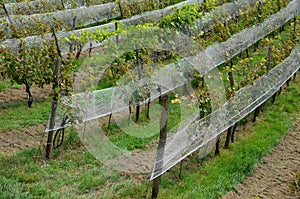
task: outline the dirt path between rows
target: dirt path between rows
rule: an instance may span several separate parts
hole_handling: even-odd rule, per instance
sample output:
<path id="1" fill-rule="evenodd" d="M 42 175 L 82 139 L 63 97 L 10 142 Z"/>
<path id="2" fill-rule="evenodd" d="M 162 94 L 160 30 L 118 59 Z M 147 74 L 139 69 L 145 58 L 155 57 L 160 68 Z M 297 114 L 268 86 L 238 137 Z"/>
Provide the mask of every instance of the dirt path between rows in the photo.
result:
<path id="1" fill-rule="evenodd" d="M 0 91 L 0 105 L 11 104 L 16 104 L 22 102 L 27 102 L 27 94 L 25 91 L 25 86 L 23 85 L 18 88 L 13 88 L 5 90 Z M 34 99 L 34 101 L 41 101 L 49 98 L 49 94 L 51 93 L 51 86 L 49 85 L 47 85 L 42 88 L 39 87 L 35 85 L 33 85 L 31 89 L 32 94 Z"/>
<path id="2" fill-rule="evenodd" d="M 273 149 L 271 153 L 267 156 L 257 165 L 252 174 L 225 196 L 221 199 L 291 199 L 299 199 L 300 196 L 290 190 L 290 185 L 294 178 L 293 173 L 300 170 L 300 118 L 298 118 L 295 125 L 282 139 L 280 144 Z M 46 141 L 46 133 L 44 133 L 44 124 L 23 129 L 0 133 L 0 152 L 15 152 L 22 149 L 37 147 L 42 147 Z M 6 91 L 10 93 L 0 93 L 0 104 L 7 103 L 26 101 L 26 94 L 21 87 L 15 95 L 9 95 L 14 91 Z M 41 95 L 39 88 L 34 88 L 39 99 L 47 98 L 50 88 L 46 88 Z M 20 96 L 24 96 L 25 93 L 25 98 L 23 97 L 20 101 Z"/>
<path id="3" fill-rule="evenodd" d="M 300 197 L 297 193 L 293 193 L 290 189 L 290 185 L 295 178 L 293 175 L 294 172 L 300 171 L 300 118 L 298 118 L 296 123 L 294 127 L 283 137 L 279 145 L 278 145 L 272 150 L 270 154 L 265 157 L 255 168 L 252 174 L 230 192 L 221 199 L 299 199 Z"/>
<path id="4" fill-rule="evenodd" d="M 44 133 L 45 125 L 37 125 L 39 126 L 34 126 L 25 128 L 18 130 L 14 130 L 6 132 L 0 133 L 0 152 L 15 152 L 19 150 L 31 148 L 36 147 L 40 147 L 46 144 L 46 133 Z"/>

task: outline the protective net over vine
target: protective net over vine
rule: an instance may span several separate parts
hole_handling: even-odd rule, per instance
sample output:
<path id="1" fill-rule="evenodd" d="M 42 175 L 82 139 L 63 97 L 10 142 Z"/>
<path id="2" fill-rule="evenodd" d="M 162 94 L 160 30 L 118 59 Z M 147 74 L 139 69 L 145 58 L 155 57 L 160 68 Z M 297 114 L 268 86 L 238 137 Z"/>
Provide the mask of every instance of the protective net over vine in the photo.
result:
<path id="1" fill-rule="evenodd" d="M 193 69 L 197 69 L 201 75 L 206 75 L 206 81 L 210 81 L 210 77 L 215 77 L 212 72 L 214 68 L 223 63 L 236 54 L 244 50 L 275 29 L 281 26 L 287 21 L 298 13 L 299 3 L 293 1 L 285 8 L 268 18 L 261 24 L 245 30 L 235 35 L 227 41 L 222 43 L 213 45 L 204 50 L 195 48 L 190 40 L 179 37 L 171 33 L 165 38 L 173 38 L 174 42 L 167 39 L 161 39 L 166 31 L 162 31 L 162 34 L 153 34 L 160 31 L 155 28 L 149 28 L 147 34 L 142 36 L 150 47 L 158 49 L 180 49 L 186 52 L 179 52 L 184 58 L 149 73 L 152 75 L 140 78 L 126 79 L 120 81 L 118 86 L 102 90 L 95 91 L 95 83 L 105 68 L 105 64 L 109 64 L 113 59 L 136 48 L 137 41 L 133 39 L 146 31 L 136 32 L 128 38 L 122 34 L 119 45 L 115 45 L 115 39 L 108 40 L 106 44 L 110 47 L 106 54 L 95 54 L 95 59 L 87 60 L 87 70 L 79 71 L 85 81 L 75 82 L 75 91 L 79 93 L 62 99 L 56 119 L 56 126 L 46 129 L 48 131 L 65 127 L 74 123 L 79 123 L 80 135 L 83 141 L 94 155 L 109 165 L 132 172 L 146 172 L 151 170 L 150 162 L 156 160 L 153 169 L 151 179 L 157 177 L 192 152 L 203 146 L 254 109 L 275 92 L 278 87 L 273 81 L 277 83 L 287 80 L 285 75 L 291 75 L 299 65 L 299 48 L 295 49 L 289 58 L 279 66 L 287 68 L 292 67 L 290 72 L 280 74 L 281 69 L 275 68 L 266 76 L 254 82 L 253 86 L 245 87 L 238 92 L 235 98 L 230 99 L 221 109 L 218 104 L 212 113 L 203 120 L 197 120 L 198 114 L 197 110 L 186 111 L 188 116 L 184 117 L 180 127 L 168 134 L 168 140 L 164 148 L 156 149 L 155 140 L 151 141 L 151 136 L 155 136 L 155 132 L 150 133 L 149 147 L 139 153 L 118 147 L 106 136 L 101 127 L 101 123 L 97 118 L 113 113 L 118 118 L 125 116 L 119 114 L 137 103 L 130 97 L 137 95 L 138 103 L 142 104 L 149 100 L 153 100 L 164 94 L 168 93 L 177 88 L 182 86 L 190 81 L 190 77 L 186 74 Z M 200 152 L 204 155 L 208 151 L 207 147 L 211 146 L 206 145 Z M 133 162 L 134 167 L 128 168 L 128 161 Z M 216 83 L 217 78 L 212 78 L 211 82 Z M 122 49 L 122 40 L 127 47 Z M 188 52 L 187 48 L 196 50 L 193 52 Z M 217 84 L 216 90 L 223 85 Z M 120 52 L 117 55 L 111 52 Z M 276 73 L 280 76 L 272 76 Z M 91 79 L 90 83 L 85 79 Z M 191 104 L 197 105 L 196 101 Z M 153 35 L 158 35 L 154 39 Z M 142 137 L 147 136 L 143 133 Z"/>
<path id="2" fill-rule="evenodd" d="M 32 1 L 27 1 L 11 3 L 4 3 L 4 5 L 8 15 L 29 15 L 41 13 L 52 12 L 59 10 L 61 10 L 70 9 L 78 7 L 85 6 L 97 5 L 105 3 L 110 1 L 100 0 L 42 0 L 44 1 L 38 0 L 34 0 Z M 3 7 L 1 7 L 0 12 L 0 16 L 4 16 L 6 15 L 5 11 Z"/>
<path id="3" fill-rule="evenodd" d="M 44 25 L 48 25 L 62 29 L 67 30 L 78 29 L 78 28 L 92 24 L 98 23 L 118 17 L 120 17 L 120 12 L 118 11 L 118 7 L 116 3 L 109 3 L 105 4 L 87 7 L 83 7 L 46 13 L 31 15 L 16 15 L 10 16 L 10 21 L 4 17 L 0 19 L 0 20 L 4 22 L 0 24 L 1 35 L 6 35 L 7 40 L 11 38 L 15 30 L 12 29 L 12 27 L 29 32 L 31 28 L 36 27 L 35 29 L 39 30 L 39 26 Z"/>
<path id="4" fill-rule="evenodd" d="M 222 21 L 220 22 L 225 23 L 236 17 L 237 17 L 241 16 L 243 12 L 247 10 L 249 8 L 254 7 L 256 3 L 263 4 L 267 2 L 264 0 L 237 0 L 239 1 L 234 1 L 230 3 L 225 3 L 208 13 L 204 13 L 203 17 L 199 19 L 196 20 L 194 25 L 193 26 L 190 30 L 192 35 L 196 36 L 198 35 L 200 31 L 208 32 L 215 23 Z"/>
<path id="5" fill-rule="evenodd" d="M 181 73 L 174 72 L 174 65 L 169 65 L 165 68 L 161 69 L 152 75 L 151 79 L 143 78 L 140 84 L 129 84 L 121 85 L 112 89 L 107 89 L 74 96 L 67 98 L 69 102 L 63 100 L 63 103 L 73 106 L 72 110 L 78 118 L 71 118 L 80 123 L 77 127 L 84 143 L 95 156 L 106 164 L 122 170 L 133 172 L 148 172 L 152 169 L 151 180 L 162 174 L 190 154 L 198 150 L 200 154 L 204 155 L 210 150 L 207 149 L 215 138 L 228 128 L 250 113 L 268 99 L 295 73 L 300 69 L 300 48 L 296 47 L 288 58 L 274 68 L 267 74 L 254 81 L 252 85 L 249 85 L 239 90 L 235 95 L 223 105 L 218 107 L 210 114 L 206 117 L 199 120 L 197 110 L 189 111 L 189 116 L 184 117 L 180 127 L 168 133 L 165 147 L 156 149 L 157 143 L 155 140 L 150 142 L 144 150 L 139 150 L 129 151 L 116 146 L 101 130 L 100 122 L 96 119 L 105 111 L 111 111 L 114 107 L 116 112 L 121 112 L 122 108 L 127 109 L 126 105 L 129 101 L 128 96 L 132 95 L 136 89 L 140 90 L 147 82 L 148 88 L 152 88 L 150 96 L 154 98 L 169 92 L 172 88 L 181 86 L 188 81 L 183 77 Z M 153 169 L 149 164 L 154 161 Z M 156 135 L 152 131 L 151 136 Z M 140 135 L 130 135 L 137 137 Z M 148 85 L 153 82 L 152 86 Z M 216 83 L 213 79 L 212 83 Z M 209 81 L 209 75 L 207 80 Z"/>
<path id="6" fill-rule="evenodd" d="M 200 74 L 203 75 L 215 68 L 219 65 L 225 62 L 230 58 L 246 49 L 257 41 L 284 24 L 284 23 L 298 14 L 299 10 L 299 1 L 293 0 L 288 6 L 277 13 L 273 15 L 267 19 L 261 24 L 257 26 L 253 26 L 252 28 L 245 29 L 241 32 L 233 36 L 225 42 L 218 44 L 218 43 L 208 47 L 205 51 L 202 51 L 194 56 L 191 56 L 178 61 L 178 62 L 171 64 L 165 68 L 173 68 L 171 69 L 180 72 L 177 66 L 179 65 L 187 71 L 194 68 L 198 69 Z M 112 110 L 113 107 L 111 107 L 106 104 L 103 104 L 103 110 L 96 113 L 88 113 L 93 116 L 78 119 L 81 121 L 89 120 L 98 116 L 108 115 L 115 112 L 119 109 L 122 110 L 129 106 L 124 104 L 124 107 L 114 107 L 117 110 Z M 90 98 L 94 100 L 96 96 L 106 96 L 106 93 L 112 93 L 115 88 L 111 88 L 109 89 L 96 91 L 91 94 L 87 95 L 84 94 L 76 95 L 79 100 L 82 101 L 87 100 L 86 97 Z M 57 116 L 55 129 L 64 127 L 62 125 L 61 127 L 63 115 L 57 115 Z M 174 89 L 177 85 L 171 84 L 165 87 L 170 90 L 165 91 L 161 91 L 162 94 Z M 180 40 L 176 42 L 179 47 L 182 43 Z M 114 45 L 115 40 L 111 38 L 110 42 Z M 155 95 L 150 98 L 152 99 L 156 99 L 158 95 Z M 111 52 L 115 52 L 117 50 L 113 48 Z M 102 55 L 99 57 L 106 57 L 109 55 Z M 102 63 L 104 68 L 107 63 Z M 182 46 L 186 46 L 184 42 Z M 101 104 L 99 101 L 99 105 L 101 108 Z M 102 98 L 107 99 L 107 96 Z M 91 65 L 96 62 L 92 62 Z M 103 71 L 103 69 L 97 71 Z M 145 98 L 146 102 L 148 100 Z M 48 131 L 52 129 L 47 129 Z"/>
<path id="7" fill-rule="evenodd" d="M 124 77 L 118 81 L 118 86 L 100 90 L 95 90 L 99 81 L 111 62 L 129 52 L 133 52 L 138 48 L 152 49 L 154 51 L 168 51 L 183 57 L 190 55 L 194 55 L 198 52 L 204 49 L 195 42 L 191 42 L 191 38 L 169 29 L 163 29 L 156 27 L 149 27 L 147 28 L 135 29 L 126 32 L 120 35 L 120 39 L 117 46 L 115 43 L 115 38 L 110 38 L 102 48 L 106 50 L 92 53 L 92 57 L 85 58 L 76 76 L 74 84 L 74 95 L 62 98 L 61 102 L 60 111 L 56 115 L 56 126 L 51 129 L 48 124 L 47 131 L 62 128 L 69 123 L 64 122 L 65 116 L 70 115 L 70 122 L 83 122 L 128 109 L 128 106 L 137 104 L 133 99 L 132 92 L 142 96 L 137 102 L 143 103 L 149 100 L 157 99 L 159 96 L 168 92 L 187 83 L 187 77 L 181 75 L 186 71 L 191 70 L 196 67 L 183 61 L 183 63 L 175 62 L 165 66 L 160 66 L 160 64 L 154 64 L 147 66 L 143 66 L 147 73 L 143 72 L 143 78 L 136 79 L 140 71 L 136 71 L 132 76 Z M 211 65 L 210 60 L 207 54 L 205 61 L 207 65 Z M 71 109 L 72 113 L 67 111 Z"/>
<path id="8" fill-rule="evenodd" d="M 290 78 L 300 69 L 300 50 L 299 46 L 294 49 L 289 57 L 280 64 L 274 68 L 267 74 L 254 81 L 252 85 L 249 85 L 239 90 L 234 97 L 229 100 L 221 107 L 203 119 L 193 121 L 191 124 L 182 129 L 179 129 L 169 133 L 168 136 L 165 147 L 158 149 L 151 177 L 153 179 L 160 175 L 179 162 L 190 154 L 199 149 L 202 154 L 206 149 L 204 146 L 217 136 L 243 118 L 264 102 L 274 95 L 275 92 Z"/>
<path id="9" fill-rule="evenodd" d="M 265 0 L 241 0 L 230 3 L 226 3 L 215 9 L 209 13 L 205 13 L 203 17 L 195 21 L 195 25 L 189 29 L 193 36 L 197 36 L 202 30 L 206 32 L 210 30 L 211 26 L 220 20 L 224 21 L 228 21 L 234 17 L 239 16 L 241 12 L 252 6 L 254 6 L 256 2 L 264 3 Z M 121 20 L 120 23 L 126 27 L 139 24 L 150 23 L 155 23 L 162 19 L 162 17 L 173 12 L 174 7 L 180 8 L 185 4 L 190 4 L 197 3 L 201 5 L 202 1 L 192 0 L 188 0 L 172 6 L 163 9 L 147 12 L 133 17 L 128 19 Z M 79 36 L 83 34 L 83 32 L 96 32 L 100 29 L 113 32 L 119 27 L 114 23 L 108 23 L 108 24 L 67 32 L 58 32 L 57 35 L 60 40 L 60 46 L 63 53 L 68 53 L 71 46 L 78 45 L 78 41 L 71 41 L 70 37 L 73 35 Z M 34 46 L 38 45 L 38 46 L 42 45 L 44 40 L 49 40 L 53 39 L 52 34 L 48 34 L 42 37 L 38 36 L 33 36 L 24 38 L 24 41 L 28 47 Z M 296 16 L 299 6 L 299 2 L 294 0 L 289 4 L 288 9 L 284 8 L 278 16 L 274 16 L 274 20 L 278 17 L 287 17 L 286 19 L 288 20 L 294 16 L 287 14 L 290 13 L 294 13 Z M 17 39 L 9 39 L 5 41 L 0 43 L 1 46 L 12 50 L 17 49 L 21 42 Z M 102 44 L 95 41 L 91 38 L 88 44 L 82 44 L 82 50 L 88 50 L 92 44 L 93 48 L 102 45 Z M 73 24 L 73 20 L 68 23 Z M 62 38 L 70 38 L 66 40 Z M 224 18 L 225 13 L 226 13 L 226 17 Z"/>
<path id="10" fill-rule="evenodd" d="M 140 24 L 151 23 L 157 23 L 163 16 L 174 12 L 174 8 L 179 8 L 186 4 L 192 4 L 196 3 L 201 4 L 203 0 L 188 0 L 171 6 L 169 6 L 163 9 L 146 12 L 142 14 L 137 15 L 127 19 L 120 20 L 119 23 L 126 27 Z M 67 32 L 63 31 L 57 33 L 57 36 L 60 40 L 60 48 L 63 53 L 68 53 L 71 45 L 76 45 L 77 41 L 72 43 L 70 37 L 73 35 L 78 36 L 82 35 L 82 32 L 97 32 L 99 29 L 107 31 L 116 31 L 117 27 L 115 22 L 111 22 L 103 25 L 95 26 L 76 30 Z M 44 40 L 49 40 L 53 39 L 52 34 L 47 34 L 42 37 L 40 36 L 34 36 L 26 37 L 23 39 L 27 47 L 38 46 L 42 45 Z M 111 3 L 103 5 L 99 5 L 99 9 L 101 9 L 108 4 L 111 12 L 106 11 L 103 13 L 95 12 L 95 15 L 100 15 L 104 17 L 110 16 L 115 17 L 121 16 L 120 15 L 119 7 L 114 3 Z M 79 25 L 80 18 L 76 17 L 76 20 L 75 17 L 77 15 L 72 15 L 73 11 L 72 10 L 68 11 L 61 11 L 61 13 L 70 13 L 64 18 L 62 14 L 62 19 L 66 21 L 65 26 L 69 29 L 73 27 L 74 23 Z M 20 40 L 16 39 L 7 39 L 0 43 L 2 47 L 8 48 L 14 51 L 17 49 L 20 44 Z M 7 38 L 11 38 L 11 30 L 7 27 L 9 24 L 9 19 L 4 19 L 5 23 L 0 28 L 0 32 L 2 31 Z M 86 8 L 77 8 L 84 10 L 79 12 L 80 15 L 83 19 L 81 21 L 85 21 L 85 17 L 89 15 L 84 15 L 80 14 L 86 10 L 93 9 L 88 7 Z M 42 20 L 48 20 L 46 19 L 54 20 L 56 17 L 56 13 L 53 13 L 54 17 L 55 18 L 47 17 Z M 91 41 L 94 47 L 101 44 L 97 42 L 93 42 L 93 39 L 91 37 Z M 83 50 L 87 50 L 89 45 L 83 46 Z M 89 17 L 87 19 L 94 21 L 96 20 Z M 68 38 L 67 41 L 63 38 Z"/>

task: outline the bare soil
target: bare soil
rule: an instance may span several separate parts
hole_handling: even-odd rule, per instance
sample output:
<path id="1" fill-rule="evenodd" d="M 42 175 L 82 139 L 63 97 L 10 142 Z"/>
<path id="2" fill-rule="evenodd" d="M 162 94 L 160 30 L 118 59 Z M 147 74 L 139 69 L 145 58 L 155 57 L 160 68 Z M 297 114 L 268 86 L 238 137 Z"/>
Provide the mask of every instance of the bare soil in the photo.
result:
<path id="1" fill-rule="evenodd" d="M 289 188 L 291 184 L 295 178 L 292 174 L 300 170 L 300 118 L 298 118 L 296 123 L 294 127 L 283 137 L 279 145 L 278 145 L 272 150 L 270 154 L 265 157 L 255 168 L 252 174 L 230 192 L 221 199 L 299 199 L 300 195 L 298 195 Z"/>
<path id="2" fill-rule="evenodd" d="M 24 128 L 19 130 L 15 130 L 7 132 L 0 133 L 0 152 L 15 152 L 19 150 L 31 148 L 35 147 L 39 147 L 45 144 L 46 142 L 46 133 L 44 133 L 45 126 L 43 125 L 37 125 L 39 126 L 35 126 Z"/>
<path id="3" fill-rule="evenodd" d="M 26 92 L 25 91 L 25 86 L 20 86 L 19 88 L 15 88 L 2 91 L 0 91 L 0 105 L 7 104 L 15 104 L 21 102 L 27 102 L 28 98 L 28 96 Z M 42 88 L 39 87 L 35 85 L 33 85 L 31 89 L 32 95 L 33 95 L 34 101 L 41 101 L 46 99 L 49 98 L 50 92 L 51 94 L 51 89 L 52 89 L 50 85 L 47 85 Z"/>
<path id="4" fill-rule="evenodd" d="M 45 142 L 46 134 L 44 133 L 45 125 L 41 124 L 36 126 L 29 127 L 18 130 L 14 130 L 7 132 L 0 133 L 0 152 L 14 152 L 18 150 L 29 148 L 42 146 Z M 25 86 L 21 86 L 17 88 L 13 88 L 6 90 L 0 91 L 0 105 L 9 105 L 16 104 L 22 102 L 27 102 L 27 94 L 25 91 Z M 49 98 L 49 94 L 51 93 L 51 86 L 45 86 L 42 88 L 36 87 L 38 86 L 33 85 L 31 89 L 34 99 L 34 101 L 41 101 Z M 1 110 L 0 113 L 1 115 Z"/>
<path id="5" fill-rule="evenodd" d="M 275 147 L 256 167 L 253 173 L 226 195 L 222 198 L 225 199 L 280 199 L 290 198 L 295 199 L 299 199 L 300 196 L 290 190 L 290 186 L 294 179 L 293 173 L 300 171 L 300 117 L 295 125 L 282 139 L 280 144 Z M 0 133 L 0 152 L 15 152 L 22 149 L 36 147 L 40 147 L 44 145 L 46 141 L 46 134 L 44 132 L 45 125 L 40 125 L 2 133 Z M 8 89 L 10 90 L 0 92 L 0 104 L 10 104 L 27 101 L 27 96 L 25 92 L 25 88 L 21 87 L 17 89 Z M 49 94 L 51 91 L 51 87 L 41 88 L 34 86 L 32 90 L 35 100 L 42 100 L 48 98 Z M 133 153 L 139 154 L 139 150 Z"/>

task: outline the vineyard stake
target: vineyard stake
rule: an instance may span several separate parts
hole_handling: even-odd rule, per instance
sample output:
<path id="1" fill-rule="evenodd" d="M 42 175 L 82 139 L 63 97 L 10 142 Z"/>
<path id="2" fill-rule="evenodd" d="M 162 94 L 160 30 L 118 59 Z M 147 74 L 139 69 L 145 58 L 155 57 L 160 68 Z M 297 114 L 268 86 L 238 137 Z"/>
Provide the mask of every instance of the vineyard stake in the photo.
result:
<path id="1" fill-rule="evenodd" d="M 256 117 L 257 117 L 259 113 L 260 107 L 257 107 L 254 112 L 253 122 L 256 122 Z"/>
<path id="2" fill-rule="evenodd" d="M 161 106 L 160 128 L 160 136 L 159 140 L 157 153 L 156 157 L 156 161 L 155 165 L 154 172 L 158 172 L 162 170 L 163 164 L 163 160 L 164 150 L 166 142 L 167 134 L 168 115 L 169 109 L 169 97 L 168 95 L 164 95 L 159 97 L 159 102 Z M 156 199 L 158 195 L 159 187 L 161 179 L 161 175 L 160 175 L 154 179 L 153 182 L 152 195 L 152 199 Z"/>
<path id="3" fill-rule="evenodd" d="M 297 19 L 295 15 L 294 20 L 294 33 L 296 33 L 297 27 Z"/>
<path id="4" fill-rule="evenodd" d="M 221 135 L 218 135 L 217 138 L 216 146 L 215 153 L 216 156 L 220 155 L 220 151 L 219 147 L 220 139 Z"/>
<path id="5" fill-rule="evenodd" d="M 266 64 L 267 72 L 271 71 L 270 70 L 272 59 L 272 51 L 271 44 L 269 44 L 268 51 L 268 59 Z"/>
<path id="6" fill-rule="evenodd" d="M 272 103 L 275 103 L 276 97 L 276 91 L 272 97 Z"/>
<path id="7" fill-rule="evenodd" d="M 235 82 L 234 79 L 234 77 L 232 71 L 233 66 L 233 62 L 232 58 L 230 60 L 230 71 L 228 72 L 228 76 L 230 81 L 231 93 L 231 95 L 233 95 Z M 232 126 L 228 128 L 227 133 L 226 139 L 224 147 L 226 149 L 230 148 L 229 147 L 230 141 L 233 128 Z M 230 51 L 230 56 L 231 58 L 232 56 L 231 57 L 232 54 Z"/>
<path id="8" fill-rule="evenodd" d="M 234 133 L 232 131 L 233 127 L 232 126 L 228 128 L 227 131 L 226 140 L 225 141 L 224 148 L 227 149 L 229 148 L 229 145 L 232 133 Z"/>
<path id="9" fill-rule="evenodd" d="M 55 72 L 54 70 L 55 76 L 55 80 L 53 86 L 53 98 L 51 108 L 50 120 L 49 125 L 49 129 L 52 129 L 55 127 L 55 118 L 57 109 L 58 101 L 58 94 L 56 90 L 58 88 L 59 84 L 59 79 L 60 65 L 60 61 L 59 59 L 55 59 Z M 48 135 L 46 149 L 46 159 L 49 159 L 51 155 L 52 145 L 53 135 L 54 131 L 52 130 L 48 133 Z"/>
<path id="10" fill-rule="evenodd" d="M 233 129 L 231 135 L 231 142 L 234 143 L 234 137 L 235 131 L 237 127 L 237 124 L 239 123 L 235 123 L 233 127 Z"/>

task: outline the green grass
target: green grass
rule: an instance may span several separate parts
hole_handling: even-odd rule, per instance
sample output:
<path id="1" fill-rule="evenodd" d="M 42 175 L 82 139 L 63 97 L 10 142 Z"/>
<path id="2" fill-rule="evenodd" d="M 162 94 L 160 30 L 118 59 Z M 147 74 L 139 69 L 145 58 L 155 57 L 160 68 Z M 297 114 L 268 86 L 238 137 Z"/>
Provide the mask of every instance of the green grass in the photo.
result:
<path id="1" fill-rule="evenodd" d="M 2 91 L 10 89 L 16 89 L 21 87 L 20 85 L 16 84 L 17 83 L 11 84 L 12 83 L 8 80 L 1 80 L 0 83 L 0 91 Z"/>
<path id="2" fill-rule="evenodd" d="M 146 110 L 142 110 L 140 114 L 139 123 L 131 125 L 122 124 L 122 123 L 127 123 L 127 119 L 125 116 L 124 120 L 117 124 L 113 123 L 108 127 L 103 127 L 109 137 L 110 141 L 116 145 L 117 147 L 131 151 L 137 149 L 141 149 L 145 147 L 149 143 L 159 137 L 159 130 L 160 106 L 156 101 L 155 104 L 152 104 L 150 110 L 150 117 L 152 120 L 146 118 Z M 190 114 L 197 109 L 191 108 L 187 105 L 174 104 L 170 103 L 169 110 L 168 131 L 174 129 L 180 125 L 181 120 L 187 119 Z M 135 118 L 135 114 L 133 114 L 132 119 L 134 122 Z M 119 127 L 122 126 L 122 128 Z"/>
<path id="3" fill-rule="evenodd" d="M 59 149 L 54 151 L 53 159 L 45 162 L 43 158 L 45 152 L 35 148 L 21 151 L 14 154 L 0 154 L 0 188 L 2 193 L 15 195 L 15 198 L 28 198 L 29 196 L 33 198 L 139 198 L 150 197 L 151 193 L 151 182 L 138 179 L 138 175 L 126 175 L 112 170 L 104 166 L 91 155 L 80 145 L 79 140 L 74 131 L 67 135 L 66 143 Z M 300 96 L 300 77 L 284 90 L 285 94 L 278 97 L 277 101 L 273 104 L 268 103 L 265 107 L 263 113 L 260 117 L 260 122 L 248 124 L 249 131 L 245 136 L 237 135 L 236 144 L 231 144 L 229 150 L 221 150 L 221 155 L 216 158 L 210 154 L 206 159 L 202 168 L 201 165 L 202 160 L 195 155 L 186 159 L 183 164 L 183 171 L 180 179 L 178 178 L 179 166 L 177 165 L 168 172 L 162 176 L 162 181 L 159 198 L 217 198 L 223 195 L 230 190 L 250 173 L 251 173 L 256 163 L 274 147 L 289 128 L 292 127 L 296 117 L 299 117 L 300 108 L 299 104 Z"/>
<path id="4" fill-rule="evenodd" d="M 0 199 L 5 199 L 9 198 L 11 199 L 26 198 L 30 198 L 29 193 L 25 191 L 24 192 L 24 187 L 19 183 L 16 182 L 12 180 L 10 180 L 2 176 L 0 176 L 0 190 L 1 196 L 0 194 Z"/>
<path id="5" fill-rule="evenodd" d="M 49 116 L 51 104 L 49 100 L 48 101 L 38 102 L 34 102 L 32 109 L 28 107 L 26 102 L 12 105 L 4 105 L 0 106 L 0 133 L 6 131 L 13 130 L 17 130 L 23 128 L 40 124 L 47 122 Z"/>
<path id="6" fill-rule="evenodd" d="M 17 198 L 134 198 L 143 198 L 151 195 L 151 182 L 139 180 L 138 175 L 128 175 L 114 171 L 104 166 L 83 148 L 75 134 L 72 130 L 61 149 L 53 151 L 53 160 L 44 161 L 44 151 L 35 148 L 21 151 L 14 154 L 0 154 L 0 183 L 1 197 L 6 198 L 11 195 Z M 202 168 L 201 164 L 203 160 L 194 155 L 184 160 L 182 178 L 178 178 L 179 169 L 178 165 L 163 175 L 159 198 L 217 198 L 223 195 L 252 172 L 255 165 L 263 156 L 267 154 L 270 150 L 293 124 L 300 110 L 299 104 L 300 96 L 300 84 L 299 76 L 296 82 L 286 89 L 286 94 L 279 97 L 274 105 L 268 104 L 261 118 L 264 121 L 249 125 L 250 133 L 243 137 L 238 136 L 236 144 L 231 144 L 230 150 L 221 150 L 221 156 L 216 158 L 211 155 L 207 156 Z M 50 102 L 37 102 L 32 109 L 27 108 L 26 103 L 0 107 L 0 132 L 12 129 L 17 129 L 42 123 L 48 120 L 50 109 Z M 150 140 L 143 142 L 132 140 L 117 132 L 111 132 L 111 138 L 116 144 L 130 149 L 141 148 Z M 179 111 L 175 105 L 170 107 L 170 121 L 169 128 L 176 126 L 180 120 Z M 129 139 L 133 144 L 128 144 Z M 173 107 L 175 112 L 172 112 Z"/>
<path id="7" fill-rule="evenodd" d="M 268 104 L 265 108 L 263 116 L 262 115 L 263 121 L 252 124 L 252 131 L 244 137 L 238 140 L 238 144 L 233 144 L 230 146 L 230 150 L 221 151 L 221 156 L 214 159 L 199 170 L 198 165 L 187 165 L 184 167 L 188 168 L 189 172 L 184 172 L 182 179 L 179 183 L 172 182 L 172 190 L 166 188 L 171 186 L 168 179 L 169 175 L 165 178 L 163 178 L 162 186 L 163 186 L 160 197 L 165 198 L 219 198 L 234 187 L 249 174 L 251 173 L 255 165 L 279 142 L 281 137 L 291 128 L 294 123 L 297 116 L 299 116 L 300 108 L 299 104 L 300 96 L 300 81 L 298 77 L 297 82 L 287 89 L 288 93 L 279 97 L 275 104 Z M 190 164 L 198 157 L 193 157 L 185 164 Z"/>

